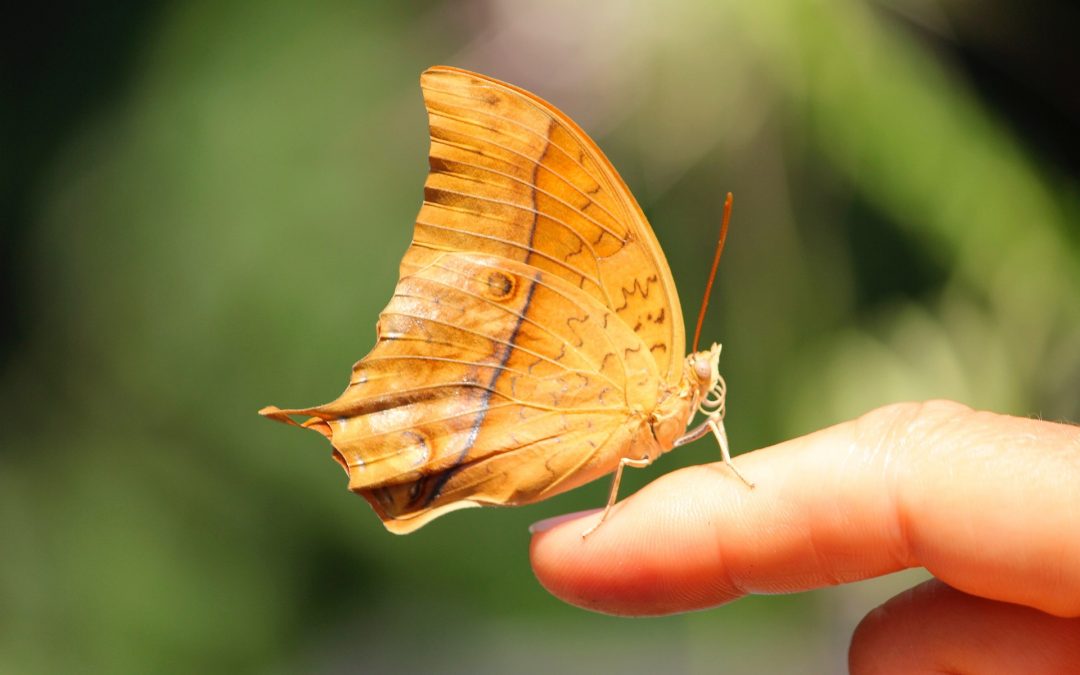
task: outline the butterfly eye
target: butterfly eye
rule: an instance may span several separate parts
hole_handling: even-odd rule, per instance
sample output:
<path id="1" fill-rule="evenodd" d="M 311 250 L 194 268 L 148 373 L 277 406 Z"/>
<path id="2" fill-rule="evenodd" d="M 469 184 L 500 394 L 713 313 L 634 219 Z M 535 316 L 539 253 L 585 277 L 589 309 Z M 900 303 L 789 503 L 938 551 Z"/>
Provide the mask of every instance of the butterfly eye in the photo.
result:
<path id="1" fill-rule="evenodd" d="M 711 378 L 712 372 L 710 365 L 706 360 L 699 358 L 695 360 L 694 371 L 699 380 L 706 381 Z"/>

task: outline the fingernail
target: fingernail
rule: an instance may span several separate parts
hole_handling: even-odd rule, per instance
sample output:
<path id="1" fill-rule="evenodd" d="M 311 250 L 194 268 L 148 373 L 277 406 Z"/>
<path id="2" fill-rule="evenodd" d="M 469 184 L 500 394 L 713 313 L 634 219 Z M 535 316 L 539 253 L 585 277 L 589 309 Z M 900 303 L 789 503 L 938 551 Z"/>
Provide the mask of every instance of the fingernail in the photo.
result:
<path id="1" fill-rule="evenodd" d="M 575 512 L 553 517 L 536 522 L 529 526 L 529 530 L 530 534 L 536 534 L 545 532 L 565 522 L 578 519 L 601 511 L 603 509 L 591 509 L 589 510 Z"/>

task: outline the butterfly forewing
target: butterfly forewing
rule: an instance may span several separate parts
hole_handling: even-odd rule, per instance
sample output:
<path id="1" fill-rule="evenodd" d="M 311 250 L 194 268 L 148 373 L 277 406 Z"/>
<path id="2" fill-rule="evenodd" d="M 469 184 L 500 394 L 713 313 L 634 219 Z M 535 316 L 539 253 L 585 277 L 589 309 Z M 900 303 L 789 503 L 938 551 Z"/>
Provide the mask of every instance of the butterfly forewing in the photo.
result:
<path id="1" fill-rule="evenodd" d="M 641 336 L 651 353 L 665 382 L 674 383 L 680 380 L 685 347 L 683 318 L 671 273 L 654 236 L 632 195 L 599 149 L 570 119 L 542 100 L 518 88 L 473 73 L 437 66 L 420 77 L 431 130 L 430 172 L 425 187 L 425 201 L 418 216 L 413 243 L 404 258 L 401 271 L 404 276 L 445 250 L 486 252 L 527 263 L 573 283 L 616 312 L 617 316 Z"/>

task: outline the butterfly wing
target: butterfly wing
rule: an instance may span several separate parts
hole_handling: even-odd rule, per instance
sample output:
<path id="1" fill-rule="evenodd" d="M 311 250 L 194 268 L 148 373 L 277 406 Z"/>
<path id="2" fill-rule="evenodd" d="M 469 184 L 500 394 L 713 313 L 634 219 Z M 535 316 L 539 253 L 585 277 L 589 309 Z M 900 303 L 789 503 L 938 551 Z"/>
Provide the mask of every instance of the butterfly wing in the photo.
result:
<path id="1" fill-rule="evenodd" d="M 565 279 L 609 308 L 647 344 L 663 380 L 674 386 L 682 378 L 685 341 L 683 318 L 674 281 L 664 255 L 637 202 L 603 153 L 575 123 L 550 104 L 522 89 L 478 74 L 438 65 L 420 76 L 431 133 L 430 172 L 425 185 L 425 200 L 417 219 L 414 237 L 400 268 L 403 277 L 447 250 L 484 252 L 525 263 Z"/>
<path id="2" fill-rule="evenodd" d="M 484 254 L 445 253 L 401 279 L 391 301 L 379 318 L 376 348 L 355 365 L 348 389 L 334 402 L 313 408 L 290 410 L 266 409 L 262 413 L 287 422 L 289 415 L 311 415 L 303 425 L 323 433 L 333 444 L 336 459 L 348 470 L 350 489 L 366 497 L 392 532 L 407 533 L 449 510 L 475 505 L 528 503 L 561 492 L 611 472 L 621 455 L 655 452 L 648 434 L 642 435 L 643 416 L 634 412 L 655 406 L 659 373 L 642 339 L 593 297 L 557 276 L 526 264 Z"/>
<path id="3" fill-rule="evenodd" d="M 480 504 L 530 503 L 614 471 L 621 457 L 657 456 L 661 450 L 646 420 L 663 388 L 675 387 L 682 375 L 685 340 L 682 315 L 670 270 L 639 206 L 600 150 L 568 117 L 530 93 L 487 77 L 443 66 L 426 70 L 421 79 L 431 130 L 430 171 L 412 242 L 403 259 L 395 295 L 379 320 L 377 346 L 355 366 L 349 387 L 339 399 L 321 407 L 293 410 L 263 409 L 265 415 L 287 422 L 296 414 L 312 416 L 302 424 L 329 437 L 337 459 L 349 472 L 350 488 L 367 498 L 392 532 L 409 532 L 447 511 Z"/>

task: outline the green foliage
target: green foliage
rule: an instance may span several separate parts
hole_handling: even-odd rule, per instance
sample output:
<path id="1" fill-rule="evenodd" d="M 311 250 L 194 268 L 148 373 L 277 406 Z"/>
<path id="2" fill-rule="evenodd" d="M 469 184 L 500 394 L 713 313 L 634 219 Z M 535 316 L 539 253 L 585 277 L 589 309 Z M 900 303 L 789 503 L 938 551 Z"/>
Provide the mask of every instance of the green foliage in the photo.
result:
<path id="1" fill-rule="evenodd" d="M 582 119 L 633 187 L 666 249 L 691 319 L 701 293 L 723 191 L 737 194 L 734 221 L 706 339 L 725 343 L 722 369 L 730 386 L 728 427 L 737 449 L 764 446 L 899 399 L 946 397 L 1008 413 L 1080 418 L 1080 256 L 1067 228 L 1077 215 L 1077 185 L 1036 160 L 954 72 L 862 4 L 807 1 L 781 3 L 683 3 L 663 12 L 614 4 L 537 9 L 505 4 L 484 16 L 458 13 L 457 4 L 356 9 L 351 3 L 191 3 L 173 8 L 147 29 L 128 86 L 81 124 L 34 193 L 35 215 L 27 255 L 35 273 L 31 332 L 0 381 L 8 421 L 0 431 L 0 672 L 326 671 L 355 668 L 546 672 L 561 669 L 711 671 L 727 664 L 751 672 L 836 669 L 839 639 L 854 625 L 829 594 L 750 600 L 699 615 L 634 622 L 587 615 L 547 597 L 528 572 L 526 525 L 545 516 L 602 504 L 607 486 L 598 484 L 532 508 L 456 513 L 405 539 L 387 535 L 362 500 L 350 495 L 322 440 L 267 423 L 254 413 L 263 404 L 298 405 L 330 401 L 346 383 L 348 367 L 374 344 L 374 319 L 392 291 L 426 172 L 426 126 L 416 76 L 427 65 L 445 62 L 516 79 Z M 701 442 L 626 480 L 633 488 L 676 466 L 715 459 L 715 447 Z M 779 653 L 765 646 L 769 634 L 791 646 Z"/>

